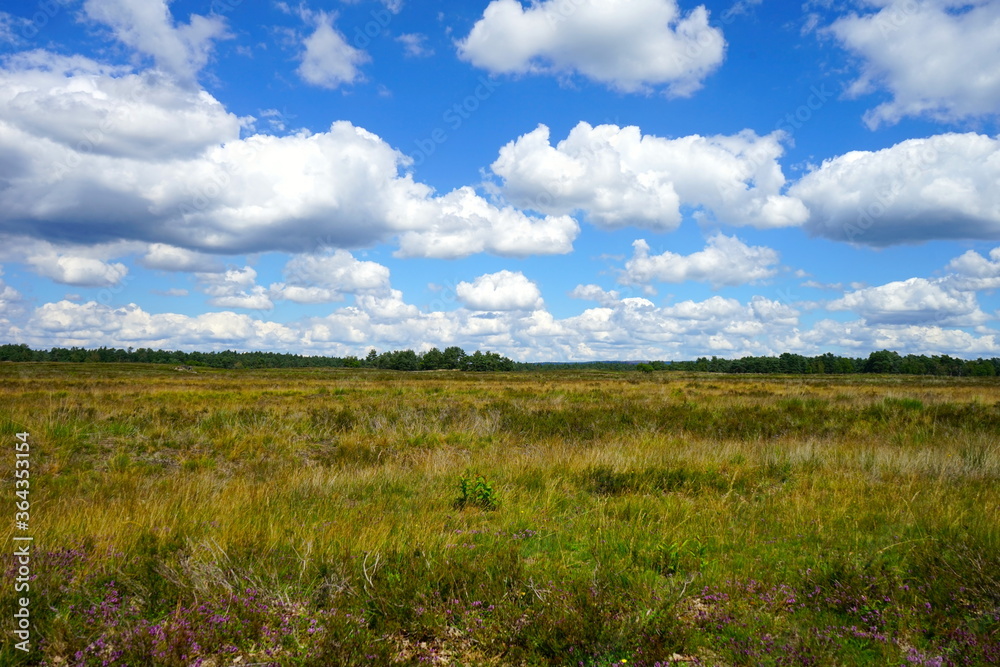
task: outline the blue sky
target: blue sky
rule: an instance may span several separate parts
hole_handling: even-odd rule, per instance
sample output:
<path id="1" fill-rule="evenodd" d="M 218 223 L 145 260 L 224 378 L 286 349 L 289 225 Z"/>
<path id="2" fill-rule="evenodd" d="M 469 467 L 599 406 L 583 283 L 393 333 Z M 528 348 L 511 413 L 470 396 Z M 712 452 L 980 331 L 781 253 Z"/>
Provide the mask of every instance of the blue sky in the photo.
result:
<path id="1" fill-rule="evenodd" d="M 659 359 L 827 352 L 863 356 L 876 349 L 970 357 L 1000 355 L 997 290 L 1000 280 L 1000 2 L 940 0 L 808 1 L 563 0 L 274 2 L 242 0 L 47 0 L 0 3 L 0 339 L 43 348 L 58 346 L 266 350 L 338 355 L 448 345 L 495 350 L 521 360 Z"/>

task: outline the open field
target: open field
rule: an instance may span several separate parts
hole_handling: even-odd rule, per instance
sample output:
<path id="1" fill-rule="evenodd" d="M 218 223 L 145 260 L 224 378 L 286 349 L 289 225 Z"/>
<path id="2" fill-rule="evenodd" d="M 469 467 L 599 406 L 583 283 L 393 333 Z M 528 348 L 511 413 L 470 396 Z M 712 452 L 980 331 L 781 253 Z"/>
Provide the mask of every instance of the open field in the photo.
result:
<path id="1" fill-rule="evenodd" d="M 161 365 L 0 364 L 0 423 L 10 444 L 1 473 L 13 521 L 15 433 L 31 433 L 32 653 L 12 647 L 15 562 L 6 548 L 1 664 L 106 665 L 519 665 L 998 664 L 1000 657 L 1000 383 L 996 379 L 847 376 L 721 376 L 704 374 L 567 372 L 484 374 L 449 372 L 403 373 L 366 370 L 178 371 Z M 5 545 L 17 534 L 11 521 L 4 530 Z"/>

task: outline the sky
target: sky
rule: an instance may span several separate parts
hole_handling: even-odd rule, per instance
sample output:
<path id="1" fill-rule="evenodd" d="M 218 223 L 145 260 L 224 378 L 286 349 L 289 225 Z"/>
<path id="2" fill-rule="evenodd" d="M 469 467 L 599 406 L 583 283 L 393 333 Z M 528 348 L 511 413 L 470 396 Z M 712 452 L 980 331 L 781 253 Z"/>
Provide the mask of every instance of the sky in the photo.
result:
<path id="1" fill-rule="evenodd" d="M 936 0 L 724 0 L 699 4 L 691 0 L 342 0 L 283 2 L 264 0 L 0 0 L 0 342 L 52 346 L 269 351 L 341 356 L 379 351 L 453 346 L 498 352 L 522 361 L 684 359 L 792 353 L 862 356 L 879 349 L 970 358 L 1000 356 L 1000 2 Z"/>

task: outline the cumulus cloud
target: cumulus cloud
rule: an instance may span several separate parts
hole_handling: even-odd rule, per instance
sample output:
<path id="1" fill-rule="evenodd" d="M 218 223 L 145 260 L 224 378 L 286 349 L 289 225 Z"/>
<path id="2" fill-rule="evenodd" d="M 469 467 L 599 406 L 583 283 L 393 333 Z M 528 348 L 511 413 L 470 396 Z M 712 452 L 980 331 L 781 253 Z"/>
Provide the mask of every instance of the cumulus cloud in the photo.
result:
<path id="1" fill-rule="evenodd" d="M 779 338 L 774 344 L 785 351 L 793 350 L 803 354 L 818 354 L 842 348 L 847 354 L 868 355 L 871 351 L 887 349 L 908 353 L 934 355 L 947 354 L 965 357 L 994 356 L 1000 353 L 1000 336 L 995 332 L 986 331 L 973 333 L 937 325 L 874 325 L 864 320 L 845 322 L 826 319 L 814 324 L 811 329 Z"/>
<path id="2" fill-rule="evenodd" d="M 149 73 L 137 74 L 104 65 L 80 56 L 65 56 L 36 50 L 5 56 L 0 73 L 0 136 L 8 155 L 0 161 L 0 176 L 12 171 L 18 163 L 30 162 L 28 152 L 42 152 L 41 158 L 58 160 L 47 167 L 56 174 L 78 166 L 89 156 L 106 156 L 152 162 L 198 156 L 206 147 L 239 138 L 240 119 L 225 110 L 222 104 L 205 91 L 182 88 L 172 81 Z"/>
<path id="3" fill-rule="evenodd" d="M 0 324 L 5 325 L 10 325 L 10 319 L 20 317 L 26 310 L 22 295 L 15 289 L 7 284 L 0 277 Z M 0 266 L 0 276 L 3 276 L 3 270 Z"/>
<path id="4" fill-rule="evenodd" d="M 295 257 L 286 264 L 284 271 L 286 282 L 271 285 L 270 290 L 274 297 L 300 303 L 324 303 L 344 300 L 344 294 L 374 293 L 387 293 L 390 288 L 390 273 L 388 268 L 375 262 L 358 260 L 349 252 L 337 249 L 330 253 L 303 255 Z"/>
<path id="5" fill-rule="evenodd" d="M 352 248 L 399 238 L 402 256 L 458 257 L 481 252 L 513 256 L 569 252 L 580 229 L 569 216 L 530 217 L 512 207 L 497 207 L 466 187 L 440 196 L 406 171 L 410 159 L 373 134 L 346 121 L 334 122 L 327 132 L 239 137 L 239 120 L 206 93 L 183 92 L 170 82 L 107 70 L 91 61 L 38 54 L 8 61 L 0 71 L 0 230 L 68 243 L 131 240 L 209 254 L 236 254 L 265 251 L 310 252 L 324 246 Z M 85 129 L 88 122 L 96 123 L 96 134 Z M 135 90 L 141 90 L 138 106 L 132 101 Z"/>
<path id="6" fill-rule="evenodd" d="M 136 51 L 152 57 L 159 69 L 171 75 L 182 84 L 192 85 L 198 72 L 208 61 L 215 40 L 226 37 L 226 26 L 224 18 L 214 15 L 209 17 L 192 14 L 187 24 L 175 24 L 166 0 L 85 0 L 84 11 L 89 19 L 108 25 L 117 39 Z"/>
<path id="7" fill-rule="evenodd" d="M 941 121 L 953 121 L 971 117 L 997 115 L 1000 104 L 1000 41 L 996 38 L 1000 27 L 1000 5 L 990 0 L 882 0 L 872 3 L 878 11 L 846 16 L 837 21 L 828 29 L 843 45 L 861 59 L 861 74 L 849 89 L 852 94 L 859 95 L 886 88 L 893 99 L 865 114 L 865 121 L 873 129 L 882 124 L 892 124 L 907 116 L 924 116 Z"/>
<path id="8" fill-rule="evenodd" d="M 323 12 L 306 15 L 315 23 L 315 29 L 303 42 L 302 61 L 297 71 L 304 81 L 313 85 L 325 88 L 334 89 L 345 83 L 352 83 L 361 78 L 359 66 L 371 60 L 366 52 L 352 47 L 346 40 L 343 34 L 336 30 L 334 26 L 335 14 Z"/>
<path id="9" fill-rule="evenodd" d="M 949 262 L 945 269 L 951 272 L 949 276 L 949 283 L 957 289 L 968 290 L 990 290 L 1000 288 L 1000 247 L 992 249 L 989 253 L 989 257 L 984 257 L 975 251 L 970 250 Z"/>
<path id="10" fill-rule="evenodd" d="M 491 311 L 536 310 L 542 306 L 541 294 L 538 286 L 521 273 L 504 270 L 498 272 L 479 276 L 471 283 L 462 281 L 456 287 L 457 298 L 467 307 L 474 310 Z"/>
<path id="11" fill-rule="evenodd" d="M 494 73 L 542 73 L 562 76 L 578 74 L 616 89 L 631 92 L 663 87 L 671 96 L 688 96 L 701 87 L 703 80 L 722 63 L 726 45 L 722 32 L 708 24 L 708 12 L 702 4 L 684 15 L 674 0 L 543 0 L 525 8 L 519 0 L 492 0 L 467 37 L 458 43 L 459 57 Z"/>
<path id="12" fill-rule="evenodd" d="M 286 350 L 300 340 L 297 333 L 285 325 L 258 320 L 246 315 L 229 312 L 211 312 L 192 317 L 175 313 L 149 314 L 133 303 L 117 308 L 92 302 L 77 304 L 65 300 L 46 304 L 35 310 L 23 329 L 13 328 L 20 339 L 35 345 L 44 340 L 54 341 L 53 344 L 91 346 L 100 344 L 118 347 L 149 347 L 165 349 L 208 349 Z"/>
<path id="13" fill-rule="evenodd" d="M 562 325 L 579 334 L 578 344 L 596 355 L 605 354 L 617 347 L 633 350 L 641 354 L 635 358 L 688 358 L 702 354 L 768 354 L 772 348 L 760 340 L 792 331 L 798 322 L 798 311 L 784 304 L 757 296 L 745 304 L 734 299 L 715 296 L 700 302 L 686 300 L 670 306 L 658 307 L 645 298 L 624 298 L 614 306 L 588 309 L 581 314 L 561 321 Z"/>
<path id="14" fill-rule="evenodd" d="M 579 224 L 569 215 L 557 215 L 540 218 L 531 217 L 510 206 L 499 208 L 488 202 L 469 187 L 462 187 L 444 196 L 410 202 L 410 223 L 418 229 L 404 232 L 399 236 L 399 249 L 395 254 L 400 257 L 455 258 L 481 252 L 489 252 L 500 256 L 522 257 L 534 254 L 565 254 L 571 252 L 573 242 L 579 233 Z"/>
<path id="15" fill-rule="evenodd" d="M 736 237 L 717 233 L 709 238 L 705 249 L 685 256 L 668 251 L 658 255 L 649 255 L 649 244 L 641 238 L 633 243 L 634 251 L 618 281 L 623 284 L 646 285 L 654 282 L 681 283 L 689 281 L 708 282 L 715 288 L 753 283 L 772 277 L 776 274 L 779 255 L 775 250 L 761 246 L 748 246 Z"/>
<path id="16" fill-rule="evenodd" d="M 686 301 L 663 309 L 642 298 L 624 298 L 611 307 L 589 309 L 578 316 L 559 320 L 546 311 L 534 292 L 537 288 L 519 273 L 484 275 L 468 284 L 469 306 L 448 312 L 423 312 L 406 302 L 398 290 L 356 296 L 355 303 L 325 315 L 283 325 L 229 312 L 210 313 L 196 317 L 170 313 L 150 314 L 133 304 L 117 308 L 92 302 L 77 304 L 67 301 L 47 304 L 33 312 L 23 327 L 9 326 L 9 338 L 38 346 L 99 345 L 193 349 L 275 349 L 339 355 L 363 355 L 369 346 L 387 349 L 412 346 L 414 340 L 423 341 L 424 347 L 458 345 L 468 349 L 491 349 L 521 359 L 689 358 L 703 354 L 762 354 L 772 351 L 762 340 L 768 335 L 794 331 L 798 313 L 785 305 L 756 296 L 748 303 L 715 297 L 703 302 Z M 230 280 L 244 290 L 251 287 L 255 276 L 242 268 Z"/>
<path id="17" fill-rule="evenodd" d="M 128 272 L 127 267 L 120 263 L 107 263 L 96 259 L 81 257 L 62 256 L 55 258 L 32 258 L 32 267 L 38 273 L 49 278 L 58 283 L 77 286 L 104 287 L 115 285 L 123 279 Z"/>
<path id="18" fill-rule="evenodd" d="M 208 302 L 214 306 L 226 308 L 234 308 L 260 310 L 269 310 L 273 308 L 273 303 L 267 289 L 256 284 L 257 272 L 251 267 L 247 266 L 240 269 L 233 268 L 220 273 L 201 273 L 197 274 L 202 291 L 211 298 Z"/>
<path id="19" fill-rule="evenodd" d="M 833 311 L 851 311 L 863 317 L 866 322 L 877 325 L 914 325 L 971 326 L 983 323 L 988 318 L 979 308 L 974 293 L 957 291 L 944 280 L 930 280 L 923 278 L 912 278 L 907 280 L 891 282 L 880 286 L 866 288 L 849 293 L 827 304 L 827 309 Z"/>
<path id="20" fill-rule="evenodd" d="M 399 290 L 391 290 L 357 295 L 354 305 L 339 308 L 326 315 L 283 324 L 229 312 L 209 313 L 195 317 L 173 313 L 151 314 L 132 304 L 123 307 L 66 301 L 45 304 L 15 325 L 0 319 L 9 340 L 23 341 L 36 347 L 112 345 L 169 349 L 223 349 L 274 350 L 337 355 L 363 355 L 369 347 L 398 349 L 422 340 L 422 349 L 459 345 L 468 350 L 491 349 L 524 360 L 686 359 L 715 354 L 722 356 L 771 355 L 790 350 L 810 355 L 840 349 L 861 354 L 885 348 L 914 353 L 975 355 L 1000 354 L 999 334 L 979 326 L 974 334 L 940 324 L 878 324 L 864 320 L 852 322 L 821 321 L 803 330 L 796 308 L 758 295 L 745 302 L 716 295 L 704 301 L 688 300 L 660 307 L 643 298 L 624 298 L 561 320 L 523 298 L 526 309 L 478 310 L 467 307 L 449 311 L 424 312 L 404 300 Z M 239 290 L 251 290 L 256 277 L 244 269 L 234 269 Z M 494 306 L 502 297 L 493 294 L 494 302 L 485 305 Z"/>
<path id="21" fill-rule="evenodd" d="M 72 251 L 61 251 L 50 244 L 38 244 L 26 257 L 28 266 L 37 274 L 62 284 L 86 287 L 107 287 L 115 285 L 122 281 L 128 273 L 127 267 L 121 263 L 111 263 L 98 258 L 84 254 L 76 254 Z"/>
<path id="22" fill-rule="evenodd" d="M 701 216 L 710 214 L 724 223 L 765 228 L 796 225 L 805 221 L 808 213 L 800 200 L 781 194 L 786 181 L 777 160 L 783 152 L 781 131 L 762 137 L 748 130 L 732 136 L 704 137 L 697 135 L 668 139 L 642 134 L 638 127 L 596 126 L 581 122 L 558 144 L 551 146 L 549 128 L 543 125 L 504 146 L 490 168 L 503 179 L 504 193 L 514 204 L 551 214 L 565 214 L 583 210 L 591 223 L 607 229 L 631 225 L 658 231 L 673 231 L 682 220 L 681 206 L 702 207 Z"/>
<path id="23" fill-rule="evenodd" d="M 836 240 L 879 246 L 936 239 L 1000 239 L 1000 190 L 995 186 L 1000 179 L 1000 140 L 976 133 L 936 135 L 925 139 L 911 139 L 879 151 L 853 151 L 829 160 L 802 178 L 789 189 L 788 194 L 802 200 L 809 207 L 809 217 L 804 227 L 811 233 Z"/>
<path id="24" fill-rule="evenodd" d="M 222 271 L 222 266 L 217 259 L 207 255 L 160 243 L 155 243 L 150 245 L 146 253 L 139 260 L 140 264 L 149 269 L 177 272 L 190 272 L 213 273 Z"/>
<path id="25" fill-rule="evenodd" d="M 604 306 L 612 306 L 620 300 L 620 293 L 614 290 L 607 291 L 595 284 L 588 284 L 586 285 L 578 285 L 568 294 L 571 298 L 596 302 Z"/>

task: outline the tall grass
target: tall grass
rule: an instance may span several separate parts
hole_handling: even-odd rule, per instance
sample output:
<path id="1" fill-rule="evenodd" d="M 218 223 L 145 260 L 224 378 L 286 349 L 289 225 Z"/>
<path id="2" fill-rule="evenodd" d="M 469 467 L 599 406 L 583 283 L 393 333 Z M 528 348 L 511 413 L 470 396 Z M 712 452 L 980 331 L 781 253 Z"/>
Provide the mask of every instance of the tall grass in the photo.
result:
<path id="1" fill-rule="evenodd" d="M 231 665 L 438 664 L 466 665 L 619 664 L 987 664 L 1000 659 L 1000 449 L 1000 388 L 994 380 L 927 378 L 792 378 L 578 372 L 495 375 L 332 370 L 206 371 L 194 374 L 132 365 L 1 364 L 0 419 L 7 433 L 32 433 L 35 649 L 27 656 L 5 644 L 0 650 L 3 664 Z M 484 482 L 496 503 L 458 502 L 462 480 Z M 13 609 L 15 593 L 6 583 L 0 608 Z"/>

